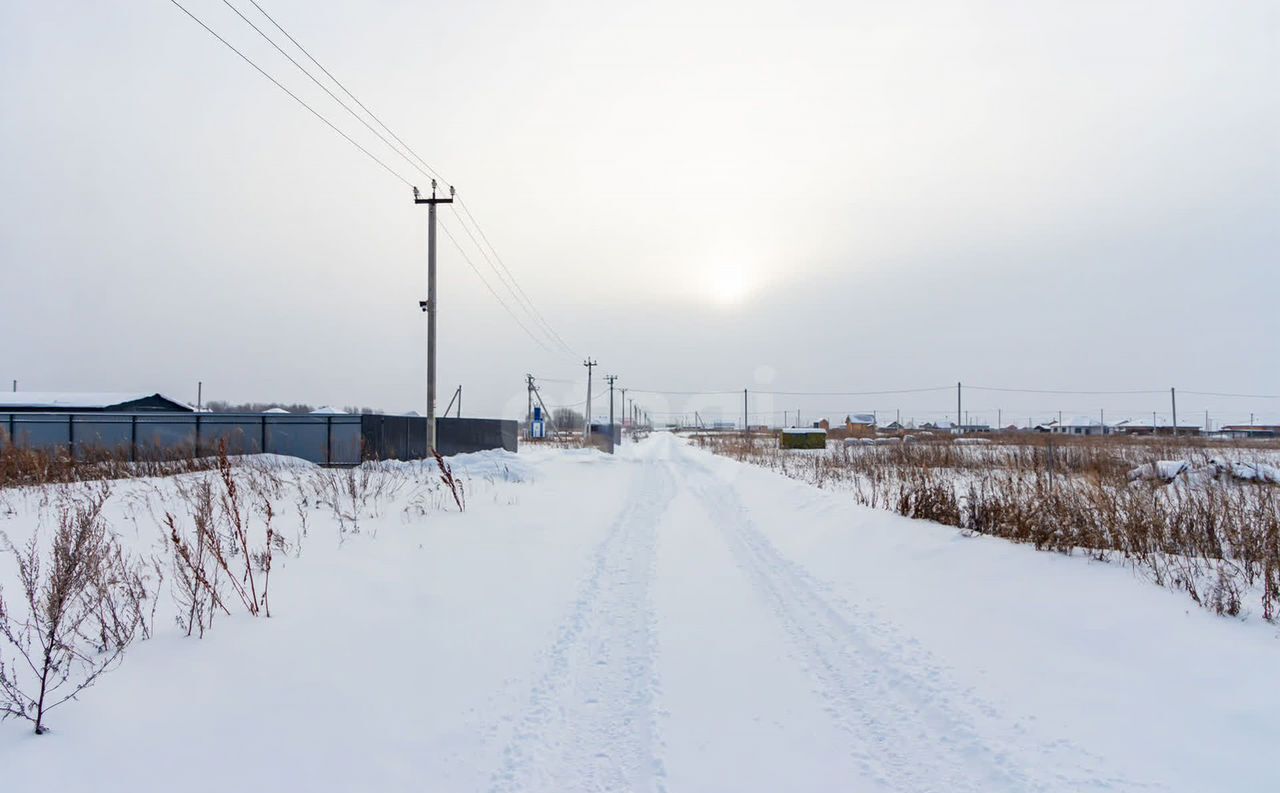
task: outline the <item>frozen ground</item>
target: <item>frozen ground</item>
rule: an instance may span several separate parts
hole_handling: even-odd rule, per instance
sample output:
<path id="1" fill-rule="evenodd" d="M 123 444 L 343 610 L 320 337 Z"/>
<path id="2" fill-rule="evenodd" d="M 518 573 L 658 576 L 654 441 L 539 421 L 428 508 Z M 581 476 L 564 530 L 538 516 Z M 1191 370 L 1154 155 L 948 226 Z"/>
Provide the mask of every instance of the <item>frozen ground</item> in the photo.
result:
<path id="1" fill-rule="evenodd" d="M 538 451 L 459 458 L 471 484 L 467 512 L 411 509 L 405 496 L 338 542 L 336 529 L 316 510 L 301 555 L 272 572 L 272 619 L 222 619 L 203 640 L 185 638 L 169 622 L 131 649 L 122 667 L 50 718 L 53 733 L 38 737 L 16 722 L 0 723 L 0 790 L 649 791 L 1257 791 L 1280 789 L 1280 766 L 1271 753 L 1280 737 L 1279 639 L 1273 626 L 1220 619 L 1118 567 L 1050 554 L 852 505 L 840 496 L 689 447 L 660 433 L 612 458 L 593 452 Z M 159 535 L 150 518 L 125 515 L 134 484 L 117 489 L 116 527 L 141 549 Z M 34 526 L 27 497 L 0 524 L 17 541 Z M 11 569 L 0 565 L 0 581 L 12 592 Z"/>

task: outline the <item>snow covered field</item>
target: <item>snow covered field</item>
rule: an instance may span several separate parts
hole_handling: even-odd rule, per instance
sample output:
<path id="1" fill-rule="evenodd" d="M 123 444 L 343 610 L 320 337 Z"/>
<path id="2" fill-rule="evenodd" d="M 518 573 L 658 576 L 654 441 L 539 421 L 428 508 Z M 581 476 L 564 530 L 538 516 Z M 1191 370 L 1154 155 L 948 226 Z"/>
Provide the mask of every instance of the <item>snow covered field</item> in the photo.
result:
<path id="1" fill-rule="evenodd" d="M 51 734 L 34 736 L 25 722 L 0 723 L 0 790 L 613 791 L 1258 791 L 1280 789 L 1280 767 L 1270 753 L 1280 738 L 1279 636 L 1274 626 L 1218 618 L 1121 567 L 1053 554 L 853 505 L 848 498 L 690 447 L 669 434 L 658 434 L 611 457 L 592 451 L 539 450 L 455 457 L 469 497 L 463 514 L 436 487 L 405 485 L 341 535 L 333 511 L 311 506 L 300 555 L 279 555 L 271 577 L 271 619 L 220 618 L 203 639 L 187 638 L 173 623 L 174 606 L 164 591 L 154 639 L 132 645 L 121 667 L 50 716 Z M 156 515 L 172 493 L 168 480 L 117 483 L 108 509 L 112 525 L 135 551 L 162 548 Z M 0 527 L 20 545 L 39 523 L 40 496 L 31 490 L 6 496 Z M 281 503 L 275 525 L 292 541 L 302 529 L 293 503 Z M 6 598 L 16 585 L 8 558 L 0 566 Z M 282 476 L 312 476 L 301 467 Z"/>

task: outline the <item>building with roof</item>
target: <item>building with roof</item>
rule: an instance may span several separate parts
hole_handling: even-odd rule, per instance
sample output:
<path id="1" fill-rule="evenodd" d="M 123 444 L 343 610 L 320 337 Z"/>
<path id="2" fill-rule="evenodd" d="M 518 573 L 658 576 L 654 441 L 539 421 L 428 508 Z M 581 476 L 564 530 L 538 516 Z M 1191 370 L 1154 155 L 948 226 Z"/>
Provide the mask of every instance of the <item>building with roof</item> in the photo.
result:
<path id="1" fill-rule="evenodd" d="M 11 392 L 0 392 L 0 411 L 29 412 L 142 412 L 157 411 L 194 413 L 193 406 L 159 393 L 131 392 L 39 392 L 15 391 Z"/>

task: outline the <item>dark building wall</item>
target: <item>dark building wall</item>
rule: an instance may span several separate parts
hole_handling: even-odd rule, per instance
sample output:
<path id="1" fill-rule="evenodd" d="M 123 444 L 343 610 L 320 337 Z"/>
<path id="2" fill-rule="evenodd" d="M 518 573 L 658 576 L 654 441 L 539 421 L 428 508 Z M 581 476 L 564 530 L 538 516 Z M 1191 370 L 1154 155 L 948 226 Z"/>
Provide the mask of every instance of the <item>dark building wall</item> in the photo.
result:
<path id="1" fill-rule="evenodd" d="M 426 417 L 366 414 L 361 417 L 361 431 L 366 459 L 419 459 L 429 456 Z M 518 423 L 512 420 L 441 417 L 437 419 L 437 446 L 443 456 L 493 449 L 505 449 L 512 452 L 517 451 L 518 435 Z"/>

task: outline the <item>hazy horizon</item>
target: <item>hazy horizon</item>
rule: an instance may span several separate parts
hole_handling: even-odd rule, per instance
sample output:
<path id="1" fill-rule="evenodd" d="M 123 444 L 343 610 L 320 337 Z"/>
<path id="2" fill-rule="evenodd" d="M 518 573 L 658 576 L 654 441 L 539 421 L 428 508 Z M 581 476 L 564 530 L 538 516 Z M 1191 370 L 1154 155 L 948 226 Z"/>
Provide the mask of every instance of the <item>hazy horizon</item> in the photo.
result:
<path id="1" fill-rule="evenodd" d="M 461 382 L 466 415 L 523 416 L 526 371 L 542 379 L 548 404 L 581 402 L 587 354 L 628 388 L 733 393 L 643 395 L 650 411 L 740 416 L 742 392 L 860 392 L 936 388 L 934 392 L 853 396 L 757 395 L 752 412 L 801 410 L 813 419 L 875 410 L 925 422 L 955 413 L 954 385 L 1068 391 L 1153 391 L 1149 394 L 1053 394 L 966 390 L 964 409 L 976 420 L 1021 424 L 1053 415 L 1165 416 L 1176 385 L 1180 420 L 1280 421 L 1280 398 L 1226 398 L 1191 391 L 1277 396 L 1280 276 L 1272 265 L 1280 238 L 1280 11 L 1269 2 L 971 3 L 660 3 L 630 7 L 579 2 L 470 4 L 259 1 L 262 6 L 461 193 L 520 286 L 574 353 L 543 350 L 505 312 L 442 234 L 439 410 Z M 121 5 L 55 1 L 0 10 L 1 145 L 0 258 L 4 263 L 5 307 L 0 314 L 0 386 L 47 391 L 159 391 L 192 401 L 200 379 L 206 400 L 300 402 L 424 411 L 426 214 L 409 192 L 167 2 Z M 426 190 L 429 184 L 328 99 L 219 1 L 182 3 L 340 127 Z M 471 259 L 500 288 L 478 252 Z M 250 2 L 232 1 L 259 22 Z"/>

